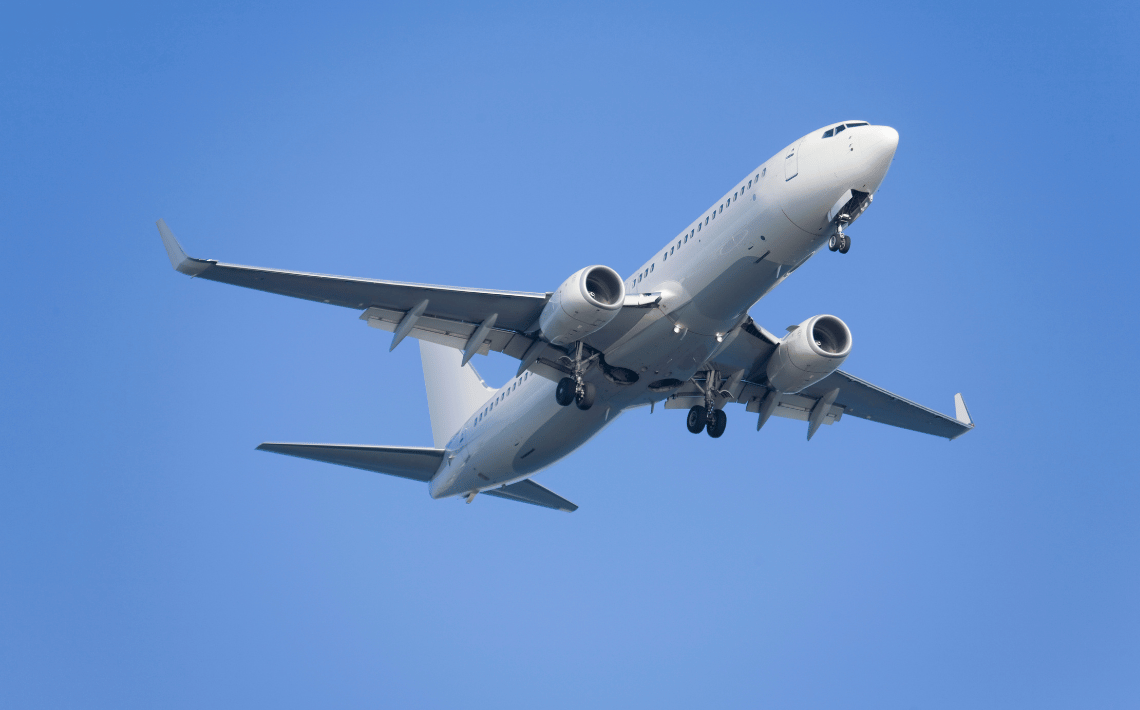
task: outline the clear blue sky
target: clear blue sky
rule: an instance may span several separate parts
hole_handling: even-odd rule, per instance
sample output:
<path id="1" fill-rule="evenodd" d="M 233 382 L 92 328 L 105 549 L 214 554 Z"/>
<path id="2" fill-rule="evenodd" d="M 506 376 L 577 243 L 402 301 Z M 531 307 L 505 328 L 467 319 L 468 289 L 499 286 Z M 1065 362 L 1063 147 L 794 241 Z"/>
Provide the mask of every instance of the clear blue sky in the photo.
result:
<path id="1" fill-rule="evenodd" d="M 0 233 L 6 270 L 0 299 L 0 707 L 742 708 L 1120 708 L 1140 706 L 1140 465 L 1137 449 L 1137 225 L 1140 94 L 1135 3 L 982 3 L 932 6 L 841 3 L 581 6 L 571 4 L 360 6 L 285 3 L 8 7 L 0 24 Z M 979 428 L 954 443 L 849 418 L 806 442 L 804 423 L 774 419 L 762 433 L 738 406 L 722 440 L 687 435 L 681 411 L 635 411 L 538 480 L 582 506 L 571 516 L 499 500 L 437 501 L 408 481 L 253 451 L 262 440 L 431 445 L 417 347 L 396 349 L 350 311 L 188 279 L 171 271 L 153 222 L 164 216 L 192 255 L 240 263 L 378 278 L 545 292 L 583 265 L 603 262 L 627 274 L 757 164 L 815 127 L 846 118 L 889 124 L 902 134 L 894 166 L 845 258 L 824 251 L 751 312 L 773 332 L 820 312 L 840 315 L 855 333 L 845 370 L 947 413 L 963 391 Z M 515 366 L 498 355 L 475 363 L 496 384 Z"/>

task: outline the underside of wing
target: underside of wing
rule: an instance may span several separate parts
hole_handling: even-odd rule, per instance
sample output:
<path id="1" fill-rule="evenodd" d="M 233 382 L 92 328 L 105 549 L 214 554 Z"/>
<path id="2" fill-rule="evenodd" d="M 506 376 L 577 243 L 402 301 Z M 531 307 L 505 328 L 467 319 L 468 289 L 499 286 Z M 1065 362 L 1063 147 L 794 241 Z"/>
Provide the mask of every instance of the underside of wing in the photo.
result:
<path id="1" fill-rule="evenodd" d="M 531 504 L 552 509 L 570 512 L 577 510 L 578 506 L 531 480 L 528 479 L 494 489 L 482 491 L 483 494 Z"/>
<path id="2" fill-rule="evenodd" d="M 776 392 L 769 385 L 766 374 L 768 360 L 780 344 L 780 340 L 748 319 L 725 340 L 724 347 L 714 355 L 713 368 L 715 377 L 709 372 L 700 373 L 671 394 L 665 404 L 666 408 L 687 408 L 706 403 L 705 390 L 711 386 L 714 405 L 719 408 L 731 402 L 745 404 L 748 412 L 759 413 L 758 428 L 772 415 L 809 422 L 808 439 L 823 425 L 837 423 L 845 414 L 953 440 L 974 427 L 960 394 L 955 396 L 956 417 L 950 417 L 894 394 L 842 371 L 837 371 L 793 394 Z"/>
<path id="3" fill-rule="evenodd" d="M 426 300 L 429 306 L 424 313 L 443 319 L 480 324 L 492 313 L 496 314 L 499 327 L 523 332 L 535 323 L 548 297 L 544 294 L 476 289 L 405 283 L 279 270 L 222 263 L 188 257 L 164 221 L 159 220 L 158 227 L 172 264 L 180 272 L 195 277 L 297 298 L 362 310 L 377 307 L 405 314 Z"/>
<path id="4" fill-rule="evenodd" d="M 498 351 L 521 361 L 519 373 L 527 370 L 556 381 L 569 372 L 564 360 L 567 350 L 547 343 L 539 334 L 539 319 L 552 294 L 545 294 L 465 288 L 375 280 L 243 266 L 189 257 L 163 220 L 156 223 L 171 263 L 178 272 L 199 278 L 362 311 L 360 317 L 370 326 L 393 333 L 391 349 L 410 336 L 463 351 L 463 364 L 476 354 Z M 601 350 L 626 333 L 660 300 L 659 294 L 633 294 L 609 328 L 592 335 L 587 344 Z"/>
<path id="5" fill-rule="evenodd" d="M 817 383 L 806 388 L 799 394 L 816 399 L 835 389 L 839 391 L 834 405 L 842 408 L 843 414 L 949 439 L 954 439 L 971 430 L 974 426 L 967 416 L 962 420 L 943 414 L 894 394 L 842 371 L 838 371 Z"/>

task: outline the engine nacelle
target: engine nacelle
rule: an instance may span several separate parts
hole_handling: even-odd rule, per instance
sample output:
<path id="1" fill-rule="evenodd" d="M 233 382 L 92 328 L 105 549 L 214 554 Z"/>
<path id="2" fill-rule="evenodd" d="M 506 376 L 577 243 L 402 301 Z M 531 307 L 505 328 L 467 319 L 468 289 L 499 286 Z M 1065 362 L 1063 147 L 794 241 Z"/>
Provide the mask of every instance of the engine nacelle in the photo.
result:
<path id="1" fill-rule="evenodd" d="M 597 265 L 580 270 L 567 279 L 554 293 L 540 315 L 539 323 L 543 337 L 553 344 L 564 345 L 578 341 L 603 327 L 617 315 L 625 300 L 625 289 L 623 281 L 619 274 L 609 267 Z"/>
<path id="2" fill-rule="evenodd" d="M 818 315 L 805 321 L 783 338 L 769 359 L 766 370 L 769 383 L 772 388 L 781 393 L 795 393 L 833 373 L 843 362 L 849 353 L 852 345 L 852 336 L 846 324 L 837 317 L 829 315 Z"/>

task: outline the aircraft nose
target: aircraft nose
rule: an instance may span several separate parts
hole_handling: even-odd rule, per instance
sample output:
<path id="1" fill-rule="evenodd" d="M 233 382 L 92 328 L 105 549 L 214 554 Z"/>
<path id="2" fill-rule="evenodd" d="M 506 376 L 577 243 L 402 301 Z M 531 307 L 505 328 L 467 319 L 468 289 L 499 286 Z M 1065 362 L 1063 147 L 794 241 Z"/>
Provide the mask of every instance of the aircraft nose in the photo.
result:
<path id="1" fill-rule="evenodd" d="M 887 126 L 874 126 L 869 127 L 871 134 L 867 152 L 868 162 L 869 181 L 878 186 L 886 175 L 898 146 L 899 134 L 894 128 Z"/>

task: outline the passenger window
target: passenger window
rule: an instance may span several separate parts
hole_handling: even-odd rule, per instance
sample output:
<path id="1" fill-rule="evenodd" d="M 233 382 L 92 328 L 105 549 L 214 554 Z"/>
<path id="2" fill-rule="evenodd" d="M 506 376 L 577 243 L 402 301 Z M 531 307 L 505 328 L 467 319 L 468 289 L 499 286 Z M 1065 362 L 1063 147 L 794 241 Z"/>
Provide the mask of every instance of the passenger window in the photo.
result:
<path id="1" fill-rule="evenodd" d="M 669 254 L 673 254 L 674 250 L 674 247 L 671 247 Z"/>
<path id="2" fill-rule="evenodd" d="M 760 179 L 760 174 L 757 174 L 755 178 L 755 179 L 758 183 L 759 177 Z M 766 169 L 765 170 L 766 172 Z"/>
<path id="3" fill-rule="evenodd" d="M 835 132 L 835 130 L 833 129 L 829 129 L 824 133 L 822 137 L 824 138 L 828 138 L 833 136 Z"/>
<path id="4" fill-rule="evenodd" d="M 669 254 L 670 253 L 666 252 L 663 255 L 663 262 L 665 259 L 666 261 Z"/>
<path id="5" fill-rule="evenodd" d="M 655 264 L 651 264 L 650 271 L 651 273 L 654 270 Z"/>
<path id="6" fill-rule="evenodd" d="M 686 234 L 683 241 L 685 242 L 683 243 L 687 243 L 688 239 L 689 239 L 689 235 Z"/>
<path id="7" fill-rule="evenodd" d="M 750 178 L 748 185 L 748 186 L 750 189 L 752 185 L 752 181 Z"/>

